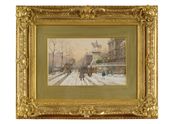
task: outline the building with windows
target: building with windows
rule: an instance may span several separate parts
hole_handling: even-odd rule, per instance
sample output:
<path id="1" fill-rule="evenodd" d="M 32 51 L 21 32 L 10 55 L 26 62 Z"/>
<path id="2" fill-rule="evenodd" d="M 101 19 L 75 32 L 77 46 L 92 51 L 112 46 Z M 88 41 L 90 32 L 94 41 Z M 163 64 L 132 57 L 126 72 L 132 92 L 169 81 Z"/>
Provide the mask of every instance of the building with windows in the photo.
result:
<path id="1" fill-rule="evenodd" d="M 108 63 L 112 64 L 111 63 L 115 66 L 113 66 L 109 69 L 111 70 L 115 73 L 120 74 L 125 74 L 126 72 L 126 43 L 125 39 L 121 39 L 113 38 L 108 42 Z"/>
<path id="2" fill-rule="evenodd" d="M 109 56 L 108 58 L 110 62 L 118 62 L 125 63 L 126 55 L 125 50 L 126 52 L 125 45 L 125 41 L 124 39 L 120 39 L 112 38 L 108 43 L 108 52 Z"/>

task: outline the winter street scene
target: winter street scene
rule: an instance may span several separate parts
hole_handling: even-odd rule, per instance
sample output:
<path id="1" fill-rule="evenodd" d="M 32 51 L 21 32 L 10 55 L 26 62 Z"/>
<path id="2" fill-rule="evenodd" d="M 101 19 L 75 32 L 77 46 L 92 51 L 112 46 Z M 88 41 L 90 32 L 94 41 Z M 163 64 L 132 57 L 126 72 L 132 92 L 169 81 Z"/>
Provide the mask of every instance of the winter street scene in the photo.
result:
<path id="1" fill-rule="evenodd" d="M 126 40 L 122 38 L 48 38 L 48 86 L 93 86 L 114 85 L 126 85 Z"/>

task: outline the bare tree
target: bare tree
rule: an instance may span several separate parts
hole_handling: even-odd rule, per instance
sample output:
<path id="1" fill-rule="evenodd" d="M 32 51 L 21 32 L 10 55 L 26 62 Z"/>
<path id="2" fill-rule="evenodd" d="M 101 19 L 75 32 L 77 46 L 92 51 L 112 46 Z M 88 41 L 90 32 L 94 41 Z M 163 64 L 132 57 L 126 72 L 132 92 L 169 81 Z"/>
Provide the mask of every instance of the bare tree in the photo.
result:
<path id="1" fill-rule="evenodd" d="M 61 40 L 61 51 L 60 49 L 61 53 L 61 67 L 63 67 L 63 63 L 64 57 L 63 58 L 64 55 L 63 48 L 64 50 L 63 46 L 63 42 Z"/>
<path id="2" fill-rule="evenodd" d="M 54 63 L 55 59 L 55 54 L 57 50 L 56 47 L 56 41 L 55 40 L 51 40 L 49 43 L 49 48 L 51 52 L 52 57 L 51 68 L 51 72 L 52 74 L 54 67 L 54 65 L 55 61 Z"/>

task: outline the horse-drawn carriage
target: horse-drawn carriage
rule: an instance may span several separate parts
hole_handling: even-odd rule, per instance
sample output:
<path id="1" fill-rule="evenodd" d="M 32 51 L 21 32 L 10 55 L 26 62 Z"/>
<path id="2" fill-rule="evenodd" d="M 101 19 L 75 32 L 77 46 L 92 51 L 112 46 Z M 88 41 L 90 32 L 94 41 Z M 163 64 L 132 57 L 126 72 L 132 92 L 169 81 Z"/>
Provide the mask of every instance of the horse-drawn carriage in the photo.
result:
<path id="1" fill-rule="evenodd" d="M 72 71 L 72 64 L 66 63 L 63 67 L 63 71 L 68 74 L 70 74 Z"/>

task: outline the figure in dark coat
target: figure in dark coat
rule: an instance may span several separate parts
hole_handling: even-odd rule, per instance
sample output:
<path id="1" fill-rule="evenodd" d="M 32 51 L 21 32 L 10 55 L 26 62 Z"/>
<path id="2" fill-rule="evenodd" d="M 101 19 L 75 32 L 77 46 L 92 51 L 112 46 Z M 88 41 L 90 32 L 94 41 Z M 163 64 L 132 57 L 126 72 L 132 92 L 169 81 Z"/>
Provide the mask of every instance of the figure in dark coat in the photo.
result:
<path id="1" fill-rule="evenodd" d="M 84 80 L 84 79 L 85 75 L 84 77 L 85 70 L 82 68 L 80 68 L 80 75 L 79 76 L 80 80 Z"/>
<path id="2" fill-rule="evenodd" d="M 104 77 L 106 75 L 105 71 L 102 71 L 102 76 Z"/>

